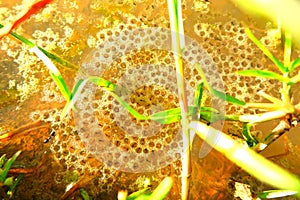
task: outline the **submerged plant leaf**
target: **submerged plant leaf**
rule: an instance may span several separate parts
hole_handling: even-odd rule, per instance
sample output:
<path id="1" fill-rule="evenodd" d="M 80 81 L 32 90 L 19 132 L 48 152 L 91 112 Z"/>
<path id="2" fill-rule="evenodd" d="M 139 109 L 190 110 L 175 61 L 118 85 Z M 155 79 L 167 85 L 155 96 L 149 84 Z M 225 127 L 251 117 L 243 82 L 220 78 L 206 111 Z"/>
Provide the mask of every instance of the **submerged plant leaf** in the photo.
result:
<path id="1" fill-rule="evenodd" d="M 274 72 L 263 70 L 244 70 L 236 72 L 237 74 L 245 76 L 252 76 L 265 78 L 274 79 L 278 80 L 282 82 L 287 82 L 287 80 L 281 75 Z"/>
<path id="2" fill-rule="evenodd" d="M 290 62 L 292 47 L 292 36 L 290 32 L 286 29 L 285 31 L 285 35 L 284 52 L 284 66 L 288 68 L 288 71 L 290 71 Z"/>
<path id="3" fill-rule="evenodd" d="M 194 108 L 191 114 L 192 115 L 192 119 L 196 120 L 198 118 L 197 115 L 197 111 L 198 113 L 200 109 L 201 111 L 201 103 L 203 95 L 204 85 L 203 81 L 199 83 L 195 92 L 194 103 Z"/>
<path id="4" fill-rule="evenodd" d="M 69 90 L 67 85 L 61 74 L 57 75 L 53 74 L 55 73 L 50 72 L 50 74 L 52 77 L 54 81 L 58 87 L 60 91 L 66 100 L 67 102 L 70 99 L 71 95 L 71 94 L 70 90 Z"/>
<path id="5" fill-rule="evenodd" d="M 75 70 L 79 68 L 79 67 L 65 60 L 54 54 L 49 52 L 42 48 L 38 46 L 37 46 L 39 50 L 43 52 L 49 58 L 53 60 L 70 69 L 71 69 Z M 14 32 L 12 32 L 8 33 L 20 41 L 32 48 L 32 47 L 36 46 L 36 45 L 27 39 L 18 34 Z M 2 26 L 4 25 L 0 24 L 0 28 L 4 27 Z"/>
<path id="6" fill-rule="evenodd" d="M 11 168 L 12 165 L 20 154 L 21 152 L 22 151 L 17 151 L 11 158 L 6 161 L 4 165 L 2 171 L 1 169 L 0 178 L 0 182 L 4 182 L 6 178 L 10 168 Z"/>
<path id="7" fill-rule="evenodd" d="M 9 191 L 7 193 L 11 198 L 12 196 L 14 191 L 17 185 L 24 176 L 24 174 L 20 174 L 20 176 L 19 174 L 15 180 L 14 180 L 12 185 L 10 185 Z"/>
<path id="8" fill-rule="evenodd" d="M 54 64 L 51 61 L 37 46 L 33 46 L 35 47 L 31 48 L 31 51 L 35 53 L 37 57 L 41 59 L 42 61 L 50 71 L 50 74 L 58 87 L 60 91 L 66 100 L 68 102 L 71 96 L 71 93 L 68 88 L 61 74 Z"/>
<path id="9" fill-rule="evenodd" d="M 298 58 L 291 63 L 290 71 L 294 70 L 295 69 L 300 66 L 300 58 Z"/>
<path id="10" fill-rule="evenodd" d="M 242 132 L 243 136 L 249 147 L 253 147 L 258 144 L 258 142 L 252 135 L 250 131 L 251 125 L 252 124 L 247 123 L 243 123 L 243 127 Z"/>
<path id="11" fill-rule="evenodd" d="M 81 194 L 83 199 L 86 200 L 90 200 L 90 198 L 87 192 L 82 188 L 79 189 L 79 190 Z"/>
<path id="12" fill-rule="evenodd" d="M 6 178 L 3 184 L 3 185 L 7 186 L 11 186 L 13 183 L 13 177 L 10 177 Z"/>
<path id="13" fill-rule="evenodd" d="M 247 28 L 245 29 L 246 33 L 252 42 L 254 42 L 258 48 L 260 48 L 267 57 L 277 66 L 282 73 L 287 72 L 288 70 L 288 68 L 283 65 L 276 57 L 274 57 L 272 53 L 259 41 L 250 30 L 251 29 Z"/>
<path id="14" fill-rule="evenodd" d="M 179 107 L 177 108 L 175 108 L 159 112 L 155 113 L 150 116 L 150 119 L 159 123 L 164 124 L 169 124 L 180 121 L 181 119 L 181 111 Z"/>
<path id="15" fill-rule="evenodd" d="M 206 111 L 201 109 L 200 114 L 200 118 L 203 119 L 208 122 L 211 123 L 221 120 L 225 120 L 226 118 L 226 116 L 217 112 Z"/>
<path id="16" fill-rule="evenodd" d="M 246 103 L 232 96 L 225 93 L 212 88 L 210 89 L 212 90 L 210 90 L 212 94 L 219 98 L 235 105 L 243 106 L 247 104 Z"/>
<path id="17" fill-rule="evenodd" d="M 284 197 L 297 194 L 297 192 L 296 191 L 286 190 L 267 190 L 269 191 L 265 191 L 258 193 L 258 197 L 260 198 L 264 198 L 268 199 L 273 198 L 277 198 Z"/>
<path id="18" fill-rule="evenodd" d="M 171 109 L 170 109 L 158 112 L 151 115 L 150 118 L 152 120 L 162 124 L 169 124 L 180 121 L 181 119 L 181 111 L 179 107 Z M 216 109 L 208 107 L 201 107 L 200 116 L 200 117 L 208 122 L 213 122 L 215 121 L 224 119 L 225 117 L 224 115 L 218 114 L 218 112 Z M 189 115 L 193 115 L 195 110 L 195 106 L 189 106 L 188 109 L 188 113 Z"/>
<path id="19" fill-rule="evenodd" d="M 67 102 L 61 114 L 61 119 L 63 119 L 69 112 L 74 106 L 76 100 L 80 94 L 81 91 L 87 82 L 89 80 L 86 80 L 80 79 L 75 85 L 72 91 L 72 95 L 71 93 L 70 98 Z"/>
<path id="20" fill-rule="evenodd" d="M 6 157 L 5 159 L 6 155 L 7 154 L 3 154 L 0 159 L 0 168 L 2 168 L 2 167 L 5 163 Z"/>
<path id="21" fill-rule="evenodd" d="M 129 195 L 126 200 L 136 200 L 137 198 L 138 197 L 142 195 L 146 194 L 146 192 L 148 192 L 150 188 L 146 188 L 142 189 Z M 149 193 L 147 196 L 149 197 Z"/>
<path id="22" fill-rule="evenodd" d="M 149 200 L 151 195 L 150 193 L 145 193 L 147 194 L 142 194 L 133 200 Z"/>
<path id="23" fill-rule="evenodd" d="M 241 106 L 244 106 L 246 103 L 232 96 L 228 95 L 225 93 L 217 90 L 211 87 L 208 82 L 202 69 L 198 63 L 196 63 L 195 66 L 201 77 L 203 81 L 204 86 L 208 89 L 210 93 L 221 99 L 233 104 Z"/>
<path id="24" fill-rule="evenodd" d="M 194 106 L 197 106 L 200 110 L 202 97 L 203 96 L 204 84 L 203 82 L 202 82 L 200 83 L 199 83 L 195 92 L 194 102 Z"/>
<path id="25" fill-rule="evenodd" d="M 116 89 L 116 85 L 102 78 L 95 76 L 91 76 L 87 79 L 91 82 L 97 85 L 98 86 L 105 88 L 106 90 L 113 91 Z"/>
<path id="26" fill-rule="evenodd" d="M 117 95 L 112 92 L 111 93 L 111 94 L 125 109 L 136 118 L 139 120 L 146 120 L 150 119 L 149 117 L 142 115 L 134 109 L 121 98 Z"/>

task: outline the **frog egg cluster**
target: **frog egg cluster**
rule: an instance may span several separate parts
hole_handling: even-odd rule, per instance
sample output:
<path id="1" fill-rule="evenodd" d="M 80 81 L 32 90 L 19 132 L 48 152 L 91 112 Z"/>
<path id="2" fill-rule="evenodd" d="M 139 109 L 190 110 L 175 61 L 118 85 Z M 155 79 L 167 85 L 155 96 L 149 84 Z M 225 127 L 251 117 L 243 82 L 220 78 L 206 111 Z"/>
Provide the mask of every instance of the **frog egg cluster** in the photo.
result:
<path id="1" fill-rule="evenodd" d="M 94 181 L 94 185 L 98 186 L 100 182 L 106 180 L 103 188 L 104 192 L 116 180 L 110 176 L 116 168 L 129 171 L 156 170 L 158 166 L 162 167 L 159 172 L 161 176 L 169 175 L 172 169 L 176 175 L 180 175 L 181 167 L 180 156 L 183 145 L 177 137 L 180 130 L 180 123 L 175 123 L 164 125 L 150 121 L 137 119 L 124 110 L 109 92 L 99 87 L 89 85 L 81 92 L 80 99 L 76 105 L 80 112 L 75 116 L 76 122 L 76 129 L 73 121 L 59 121 L 59 110 L 51 111 L 40 111 L 34 114 L 35 118 L 51 122 L 54 128 L 58 131 L 51 147 L 57 160 L 68 170 L 78 170 L 81 174 L 85 171 L 102 174 L 99 179 Z M 100 76 L 120 87 L 118 93 L 127 103 L 141 114 L 147 116 L 159 111 L 179 107 L 177 92 L 172 82 L 176 82 L 174 75 L 170 74 L 175 65 L 173 54 L 171 50 L 169 33 L 162 29 L 148 27 L 168 27 L 168 22 L 165 18 L 153 17 L 147 11 L 147 16 L 134 17 L 129 14 L 121 13 L 127 19 L 123 22 L 118 21 L 113 28 L 102 29 L 96 35 L 89 38 L 88 46 L 95 48 L 86 58 L 77 79 L 93 76 Z M 227 16 L 228 22 L 217 21 L 217 15 L 201 14 L 194 26 L 195 40 L 187 40 L 183 55 L 184 75 L 188 89 L 189 103 L 191 104 L 195 89 L 201 78 L 194 64 L 199 63 L 207 77 L 209 82 L 213 87 L 245 101 L 262 101 L 261 97 L 256 95 L 257 91 L 262 89 L 269 90 L 270 86 L 278 83 L 258 78 L 238 76 L 235 72 L 243 69 L 265 69 L 263 63 L 268 63 L 262 53 L 248 38 L 242 25 L 236 20 Z M 229 105 L 225 112 L 238 114 L 252 111 Z M 160 152 L 151 157 L 151 161 L 155 160 L 160 163 L 147 168 L 144 157 L 153 152 Z M 209 98 L 204 104 L 222 110 L 222 104 L 216 103 Z M 166 156 L 162 150 L 166 151 L 173 149 L 178 149 Z M 55 99 L 56 94 L 49 94 L 49 99 Z M 105 145 L 101 144 L 103 138 L 107 139 Z M 51 42 L 51 38 L 47 37 L 44 41 Z M 107 161 L 101 158 L 112 158 Z M 221 79 L 225 82 L 224 89 Z M 123 167 L 124 163 L 129 165 Z M 199 47 L 199 42 L 203 48 Z M 120 150 L 115 152 L 115 148 Z"/>
<path id="2" fill-rule="evenodd" d="M 90 155 L 85 149 L 85 145 L 81 140 L 72 122 L 73 120 L 70 116 L 61 121 L 60 117 L 61 111 L 57 109 L 51 109 L 53 110 L 36 111 L 31 113 L 31 120 L 39 120 L 51 123 L 52 129 L 55 133 L 55 137 L 50 142 L 51 144 L 50 149 L 54 154 L 55 158 L 64 170 L 62 174 L 60 171 L 55 179 L 57 182 L 61 182 L 68 173 L 78 172 L 79 175 L 88 174 L 97 174 L 98 179 L 102 181 L 108 181 L 112 182 L 112 177 L 111 176 L 115 171 L 104 166 Z"/>
<path id="3" fill-rule="evenodd" d="M 277 81 L 254 77 L 236 75 L 236 72 L 240 70 L 254 69 L 267 70 L 275 70 L 268 67 L 272 65 L 263 54 L 247 36 L 244 26 L 234 18 L 230 18 L 230 21 L 226 22 L 218 22 L 218 16 L 214 16 L 214 23 L 206 23 L 205 20 L 213 20 L 211 19 L 205 19 L 205 15 L 201 15 L 204 22 L 199 22 L 194 25 L 194 32 L 199 36 L 197 39 L 211 56 L 216 64 L 218 71 L 221 75 L 224 82 L 226 93 L 246 102 L 259 102 L 263 100 L 261 96 L 257 95 L 258 90 L 263 90 L 267 92 L 271 91 L 274 85 L 279 86 Z M 248 113 L 253 113 L 256 111 L 241 108 L 237 106 L 229 105 L 226 111 L 229 114 L 233 113 L 237 114 Z"/>
<path id="4" fill-rule="evenodd" d="M 46 31 L 37 30 L 33 32 L 32 36 L 36 39 L 36 45 L 37 45 L 49 51 L 50 51 L 56 48 L 57 47 L 56 45 L 59 40 L 59 34 L 58 32 L 54 32 L 51 28 L 47 28 Z"/>
<path id="5" fill-rule="evenodd" d="M 105 40 L 99 43 L 99 47 L 92 51 L 83 64 L 77 79 L 86 78 L 90 76 L 100 76 L 116 85 L 115 93 L 125 101 L 140 114 L 147 116 L 156 112 L 179 107 L 177 92 L 176 75 L 174 57 L 171 46 L 171 34 L 167 29 L 159 28 L 126 28 L 126 25 L 122 25 L 123 31 L 119 32 L 120 26 L 110 30 L 108 35 L 103 36 Z M 78 110 L 75 115 L 76 127 L 89 152 L 108 166 L 116 168 L 121 171 L 140 172 L 153 171 L 174 162 L 180 158 L 183 148 L 179 122 L 164 125 L 156 122 L 144 120 L 139 120 L 128 114 L 127 110 L 116 101 L 109 91 L 88 83 L 79 96 L 76 106 Z M 195 90 L 202 78 L 194 65 L 198 63 L 206 75 L 209 83 L 215 88 L 222 89 L 222 82 L 212 60 L 201 47 L 193 40 L 186 38 L 186 44 L 183 55 L 187 88 L 188 104 L 192 104 Z M 218 109 L 222 108 L 222 105 L 218 105 Z"/>

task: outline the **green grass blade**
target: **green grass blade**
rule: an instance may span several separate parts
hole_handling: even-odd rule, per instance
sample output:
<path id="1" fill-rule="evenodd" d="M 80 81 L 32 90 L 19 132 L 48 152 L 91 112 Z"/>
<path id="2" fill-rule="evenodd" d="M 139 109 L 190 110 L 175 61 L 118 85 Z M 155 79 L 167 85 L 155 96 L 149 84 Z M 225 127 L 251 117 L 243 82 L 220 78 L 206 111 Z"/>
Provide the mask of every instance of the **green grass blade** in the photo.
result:
<path id="1" fill-rule="evenodd" d="M 207 111 L 203 111 L 202 109 L 200 113 L 201 119 L 202 119 L 208 122 L 212 123 L 217 121 L 226 119 L 224 115 L 218 113 Z"/>
<path id="2" fill-rule="evenodd" d="M 61 114 L 61 119 L 63 119 L 70 111 L 74 106 L 75 102 L 78 97 L 79 94 L 80 96 L 80 93 L 84 86 L 87 82 L 89 80 L 86 80 L 80 79 L 75 85 L 72 91 L 72 94 L 70 96 L 70 100 L 68 101 L 67 102 Z"/>
<path id="3" fill-rule="evenodd" d="M 197 111 L 198 113 L 201 108 L 201 103 L 203 95 L 204 85 L 204 83 L 203 82 L 199 83 L 195 92 L 194 103 L 194 108 L 192 112 L 192 119 L 196 120 L 200 117 L 198 116 L 197 115 Z"/>
<path id="4" fill-rule="evenodd" d="M 211 87 L 208 82 L 204 73 L 204 72 L 201 67 L 199 63 L 196 63 L 195 66 L 198 72 L 202 79 L 204 85 L 210 92 Z"/>
<path id="5" fill-rule="evenodd" d="M 10 199 L 11 198 L 13 194 L 16 187 L 20 181 L 24 176 L 24 174 L 20 174 L 20 176 L 19 174 L 15 180 L 14 180 L 12 185 L 9 187 L 9 191 L 7 193 L 9 197 L 10 195 Z"/>
<path id="6" fill-rule="evenodd" d="M 134 200 L 138 197 L 144 194 L 148 191 L 149 191 L 150 188 L 145 188 L 141 190 L 140 190 L 129 195 L 126 200 Z"/>
<path id="7" fill-rule="evenodd" d="M 258 143 L 258 142 L 252 135 L 250 131 L 251 125 L 252 124 L 247 123 L 243 123 L 243 125 L 242 134 L 249 147 L 253 147 L 257 145 Z"/>
<path id="8" fill-rule="evenodd" d="M 87 79 L 91 82 L 97 85 L 98 86 L 103 87 L 108 90 L 113 92 L 114 91 L 116 90 L 117 86 L 114 84 L 102 78 L 94 76 L 91 76 Z"/>
<path id="9" fill-rule="evenodd" d="M 13 177 L 10 177 L 6 178 L 3 184 L 3 185 L 7 186 L 11 186 L 13 183 Z"/>
<path id="10" fill-rule="evenodd" d="M 1 167 L 5 164 L 6 158 L 6 154 L 3 154 L 0 159 L 0 168 L 3 168 Z"/>
<path id="11" fill-rule="evenodd" d="M 88 78 L 88 80 L 97 85 L 100 86 L 109 91 L 111 91 L 111 95 L 124 107 L 127 111 L 139 120 L 146 120 L 150 119 L 149 117 L 142 115 L 135 110 L 128 104 L 116 94 L 112 92 L 116 91 L 117 87 L 117 86 L 110 82 L 102 78 L 94 76 L 92 76 Z"/>
<path id="12" fill-rule="evenodd" d="M 250 30 L 251 29 L 247 28 L 245 29 L 246 33 L 252 42 L 254 42 L 258 48 L 260 48 L 267 57 L 277 66 L 282 73 L 287 72 L 288 70 L 288 68 L 283 65 L 276 57 L 274 57 L 272 53 L 262 44 L 261 43 L 254 35 Z"/>
<path id="13" fill-rule="evenodd" d="M 86 200 L 90 200 L 90 198 L 87 192 L 82 188 L 79 189 L 79 190 L 83 199 Z"/>
<path id="14" fill-rule="evenodd" d="M 49 70 L 50 72 L 50 74 L 57 85 L 60 91 L 66 100 L 69 101 L 71 96 L 71 94 L 67 86 L 67 85 L 62 77 L 61 73 L 59 71 L 56 67 L 46 55 L 36 46 L 35 46 L 30 50 L 36 54 L 36 56 L 40 58 Z"/>
<path id="15" fill-rule="evenodd" d="M 181 119 L 181 112 L 180 107 L 176 107 L 178 108 L 168 109 L 170 110 L 161 111 L 153 114 L 148 118 L 159 123 L 164 124 L 169 124 L 180 121 Z M 188 114 L 191 115 L 194 113 L 195 107 L 196 106 L 189 106 L 188 109 Z"/>
<path id="16" fill-rule="evenodd" d="M 171 109 L 155 113 L 150 116 L 150 119 L 159 123 L 164 124 L 169 124 L 180 121 L 181 117 L 181 115 L 180 108 L 175 108 Z M 213 108 L 207 107 L 201 107 L 200 116 L 200 117 L 208 122 L 214 122 L 220 120 L 226 119 L 226 116 L 219 114 L 217 110 Z M 189 106 L 189 115 L 191 115 L 193 114 L 195 110 L 195 106 Z M 236 117 L 236 121 L 237 120 L 240 118 Z"/>
<path id="17" fill-rule="evenodd" d="M 39 49 L 51 59 L 63 65 L 64 66 L 74 70 L 78 69 L 79 67 L 67 61 L 52 53 L 51 53 L 40 47 L 38 47 Z M 14 32 L 10 31 L 12 32 L 8 33 L 20 41 L 32 48 L 36 45 L 27 39 Z M 2 26 L 4 25 L 0 24 L 0 28 L 4 27 Z"/>
<path id="18" fill-rule="evenodd" d="M 238 99 L 223 92 L 216 90 L 212 88 L 211 89 L 211 93 L 217 97 L 221 99 L 226 101 L 235 105 L 243 106 L 247 104 L 246 103 Z"/>
<path id="19" fill-rule="evenodd" d="M 79 68 L 78 66 L 73 64 L 74 63 L 68 62 L 69 61 L 63 59 L 56 55 L 47 51 L 44 49 L 40 47 L 38 47 L 47 57 L 66 67 L 69 69 L 74 70 L 78 70 Z"/>
<path id="20" fill-rule="evenodd" d="M 286 190 L 267 190 L 269 191 L 265 191 L 258 193 L 258 197 L 261 198 L 265 199 L 276 198 L 284 197 L 297 194 L 297 192 L 296 191 Z"/>
<path id="21" fill-rule="evenodd" d="M 225 93 L 212 88 L 209 84 L 204 73 L 202 69 L 198 63 L 196 63 L 195 66 L 201 77 L 204 85 L 209 91 L 212 94 L 221 99 L 233 104 L 241 106 L 244 106 L 246 103 L 232 96 L 228 95 Z"/>
<path id="22" fill-rule="evenodd" d="M 225 115 L 218 112 L 217 110 L 209 108 L 210 107 L 202 107 L 200 113 L 201 119 L 205 120 L 206 121 L 211 123 L 214 122 L 221 120 L 235 121 L 239 121 L 239 116 L 235 115 Z"/>
<path id="23" fill-rule="evenodd" d="M 300 58 L 298 58 L 291 63 L 290 71 L 294 70 L 295 69 L 300 66 Z"/>
<path id="24" fill-rule="evenodd" d="M 217 120 L 222 118 L 220 117 L 219 119 L 217 115 L 212 113 L 213 112 L 201 111 L 200 114 L 200 118 L 205 120 L 206 121 L 211 123 L 217 121 L 219 121 Z M 224 119 L 224 115 L 223 118 L 221 119 Z"/>
<path id="25" fill-rule="evenodd" d="M 117 95 L 112 92 L 111 93 L 111 94 L 125 109 L 136 118 L 139 120 L 148 120 L 151 118 L 146 116 L 140 114 L 140 113 L 135 110 L 128 104 L 122 99 Z"/>
<path id="26" fill-rule="evenodd" d="M 252 76 L 265 78 L 274 79 L 278 80 L 282 82 L 288 82 L 288 80 L 287 80 L 281 75 L 271 71 L 261 70 L 244 70 L 240 71 L 235 72 L 240 75 L 247 76 Z"/>
<path id="27" fill-rule="evenodd" d="M 136 200 L 149 200 L 151 195 L 152 194 L 145 193 L 147 194 L 142 194 L 135 199 Z"/>
<path id="28" fill-rule="evenodd" d="M 66 100 L 67 101 L 69 101 L 71 96 L 71 94 L 66 83 L 65 82 L 61 74 L 57 75 L 51 72 L 50 73 L 50 74 L 58 87 L 60 91 Z"/>
<path id="29" fill-rule="evenodd" d="M 181 111 L 179 107 L 177 108 L 175 108 L 159 112 L 155 113 L 150 116 L 150 119 L 159 123 L 164 124 L 169 124 L 180 121 L 181 119 Z"/>
<path id="30" fill-rule="evenodd" d="M 237 115 L 225 115 L 225 120 L 230 121 L 239 121 L 239 118 L 241 118 Z"/>
<path id="31" fill-rule="evenodd" d="M 198 121 L 191 121 L 190 126 L 191 130 L 196 132 L 198 136 L 204 140 L 214 148 L 225 156 L 248 173 L 259 180 L 277 188 L 285 190 L 291 190 L 300 193 L 300 179 L 295 175 L 289 172 L 270 161 L 265 158 L 251 149 L 246 147 L 242 144 L 236 141 L 229 136 L 216 129 Z"/>
<path id="32" fill-rule="evenodd" d="M 285 36 L 284 53 L 284 65 L 290 72 L 290 61 L 291 57 L 292 45 L 292 36 L 290 32 L 286 30 L 285 32 Z"/>
<path id="33" fill-rule="evenodd" d="M 17 39 L 30 47 L 34 47 L 35 46 L 34 43 L 33 43 L 25 38 L 23 38 L 23 37 L 19 35 L 14 32 L 10 31 L 12 32 L 8 33 Z M 0 28 L 3 28 L 4 27 L 1 23 L 0 26 Z"/>
<path id="34" fill-rule="evenodd" d="M 204 84 L 202 81 L 201 83 L 199 83 L 195 92 L 194 102 L 194 106 L 197 106 L 200 110 L 201 106 L 201 101 L 203 96 Z"/>
<path id="35" fill-rule="evenodd" d="M 166 177 L 157 187 L 153 192 L 150 197 L 149 200 L 163 200 L 169 193 L 172 187 L 173 183 L 173 179 L 170 177 Z"/>
<path id="36" fill-rule="evenodd" d="M 205 111 L 214 113 L 215 114 L 219 113 L 219 111 L 217 109 L 209 107 L 203 106 L 202 108 L 201 106 L 201 111 Z"/>
<path id="37" fill-rule="evenodd" d="M 10 168 L 11 168 L 12 165 L 20 154 L 21 152 L 22 151 L 17 151 L 11 158 L 6 161 L 4 165 L 2 171 L 1 169 L 0 178 L 0 182 L 4 182 L 6 178 Z"/>

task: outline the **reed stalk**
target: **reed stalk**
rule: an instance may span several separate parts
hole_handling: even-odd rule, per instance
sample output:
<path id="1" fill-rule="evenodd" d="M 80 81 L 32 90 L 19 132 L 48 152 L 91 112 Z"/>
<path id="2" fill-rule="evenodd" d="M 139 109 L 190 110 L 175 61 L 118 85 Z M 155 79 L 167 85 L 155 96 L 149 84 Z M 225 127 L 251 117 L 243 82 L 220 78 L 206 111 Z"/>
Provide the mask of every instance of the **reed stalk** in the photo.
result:
<path id="1" fill-rule="evenodd" d="M 176 73 L 178 93 L 179 101 L 181 112 L 181 116 L 182 116 L 181 120 L 183 137 L 184 145 L 184 151 L 182 157 L 182 185 L 181 194 L 182 200 L 186 200 L 189 199 L 189 188 L 191 169 L 191 153 L 190 136 L 188 124 L 189 124 L 188 113 L 188 107 L 186 91 L 184 80 L 184 71 L 182 59 L 182 50 L 184 46 L 184 35 L 182 15 L 181 4 L 181 0 L 168 0 L 168 7 L 169 11 L 170 23 L 172 34 L 172 49 L 174 53 L 174 56 L 176 68 Z"/>

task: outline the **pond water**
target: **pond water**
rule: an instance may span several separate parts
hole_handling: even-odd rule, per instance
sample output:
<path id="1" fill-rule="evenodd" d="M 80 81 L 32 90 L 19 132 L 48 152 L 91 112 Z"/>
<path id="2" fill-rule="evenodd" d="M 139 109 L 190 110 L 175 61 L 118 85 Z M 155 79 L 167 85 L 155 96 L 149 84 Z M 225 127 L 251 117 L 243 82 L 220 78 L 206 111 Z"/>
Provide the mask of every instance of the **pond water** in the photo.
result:
<path id="1" fill-rule="evenodd" d="M 175 181 L 168 199 L 180 199 L 180 180 L 181 166 L 179 149 L 182 145 L 177 133 L 181 131 L 179 122 L 163 125 L 148 121 L 137 120 L 116 103 L 110 93 L 87 84 L 75 106 L 76 110 L 63 119 L 59 118 L 66 102 L 60 93 L 43 63 L 30 51 L 28 47 L 10 36 L 5 36 L 0 41 L 0 134 L 10 133 L 11 137 L 2 139 L 0 145 L 0 155 L 5 154 L 9 157 L 19 150 L 23 151 L 13 165 L 10 175 L 25 174 L 14 190 L 12 199 L 83 199 L 78 188 L 83 188 L 92 199 L 117 199 L 117 191 L 126 189 L 131 193 L 147 186 L 155 188 L 165 176 L 173 176 Z M 144 1 L 78 0 L 54 1 L 20 25 L 14 31 L 48 51 L 74 64 L 68 68 L 55 62 L 70 90 L 81 77 L 100 76 L 127 89 L 118 91 L 140 114 L 148 115 L 155 112 L 178 107 L 173 55 L 169 42 L 169 20 L 167 2 L 155 0 Z M 187 0 L 182 3 L 186 45 L 184 55 L 185 77 L 189 93 L 188 100 L 192 104 L 195 89 L 201 78 L 193 65 L 195 59 L 205 66 L 204 71 L 212 85 L 244 101 L 260 102 L 264 99 L 256 93 L 261 90 L 280 98 L 278 91 L 280 83 L 273 80 L 239 76 L 234 72 L 244 69 L 260 69 L 277 70 L 272 64 L 248 38 L 245 32 L 245 26 L 249 27 L 266 47 L 281 60 L 283 55 L 280 39 L 276 38 L 276 26 L 264 19 L 253 18 L 240 12 L 230 1 L 223 0 L 205 1 Z M 203 147 L 203 141 L 196 137 L 193 142 L 190 199 L 234 199 L 234 183 L 239 182 L 249 185 L 253 193 L 268 189 L 268 187 L 243 172 L 221 154 L 211 148 L 205 157 L 199 158 Z M 299 138 L 297 128 L 286 134 L 289 139 L 282 137 L 269 147 L 263 154 L 294 173 L 300 175 L 299 150 Z M 24 8 L 21 1 L 0 1 L 0 22 L 4 24 Z M 206 96 L 206 104 L 228 114 L 253 114 L 258 111 L 225 104 Z M 227 122 L 221 125 L 213 124 L 234 137 L 241 138 L 240 123 Z M 276 126 L 276 121 L 256 126 L 257 137 L 261 136 Z M 48 143 L 44 143 L 51 131 L 55 132 Z M 294 89 L 296 97 L 299 90 Z M 111 142 L 110 146 L 102 141 Z"/>

